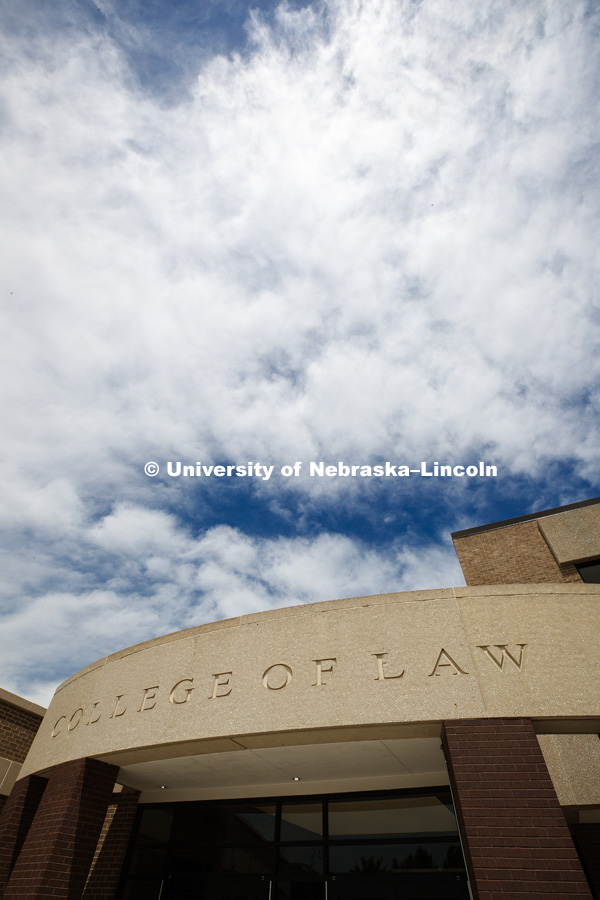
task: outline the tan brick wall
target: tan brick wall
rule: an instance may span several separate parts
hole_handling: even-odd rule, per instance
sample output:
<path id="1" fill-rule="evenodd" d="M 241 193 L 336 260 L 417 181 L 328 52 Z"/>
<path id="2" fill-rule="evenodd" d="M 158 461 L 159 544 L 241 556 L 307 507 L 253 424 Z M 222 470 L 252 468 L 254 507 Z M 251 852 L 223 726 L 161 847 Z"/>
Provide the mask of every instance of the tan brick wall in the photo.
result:
<path id="1" fill-rule="evenodd" d="M 454 546 L 468 587 L 489 584 L 545 583 L 581 582 L 581 577 L 573 564 L 558 565 L 539 529 L 537 520 L 533 520 L 461 537 L 454 538 Z"/>

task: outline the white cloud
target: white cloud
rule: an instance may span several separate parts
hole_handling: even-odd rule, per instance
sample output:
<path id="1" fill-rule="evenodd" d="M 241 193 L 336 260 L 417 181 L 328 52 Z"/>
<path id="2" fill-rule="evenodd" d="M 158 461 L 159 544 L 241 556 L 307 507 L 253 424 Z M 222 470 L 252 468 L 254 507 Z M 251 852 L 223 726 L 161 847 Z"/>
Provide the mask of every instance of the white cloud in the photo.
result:
<path id="1" fill-rule="evenodd" d="M 541 455 L 563 454 L 565 424 L 577 456 L 584 429 L 573 435 L 567 405 L 599 372 L 590 355 L 587 323 L 596 273 L 589 214 L 598 215 L 574 173 L 593 151 L 596 127 L 591 119 L 596 73 L 585 54 L 592 38 L 578 2 L 567 15 L 555 3 L 426 5 L 329 3 L 329 32 L 316 12 L 282 8 L 273 30 L 255 18 L 253 52 L 247 57 L 215 58 L 203 67 L 192 99 L 168 109 L 128 89 L 125 68 L 107 39 L 85 38 L 47 50 L 44 62 L 17 61 L 5 78 L 9 109 L 4 217 L 10 250 L 6 281 L 16 307 L 8 323 L 22 372 L 14 403 L 17 435 L 27 427 L 57 466 L 87 453 L 94 468 L 101 447 L 139 459 L 143 445 L 162 449 L 177 441 L 181 453 L 212 447 L 240 454 L 263 444 L 274 455 L 350 450 L 368 454 L 401 447 L 417 453 L 459 416 L 462 426 L 452 451 L 480 441 L 481 408 L 492 407 L 494 423 L 523 420 L 517 431 L 486 421 L 487 438 L 503 462 L 526 467 L 518 452 L 526 428 L 530 469 Z M 26 419 L 33 391 L 43 406 L 36 428 Z M 280 421 L 265 415 L 266 407 L 282 412 Z M 357 429 L 355 407 L 366 426 Z M 537 416 L 543 396 L 547 415 Z"/>
<path id="2" fill-rule="evenodd" d="M 28 569 L 28 598 L 14 609 L 5 611 L 0 638 L 0 682 L 9 689 L 30 694 L 46 704 L 57 682 L 95 659 L 142 640 L 185 627 L 271 608 L 372 593 L 463 583 L 454 553 L 437 548 L 371 550 L 344 536 L 323 534 L 313 539 L 252 538 L 229 526 L 215 527 L 196 540 L 160 511 L 121 506 L 81 534 L 80 539 L 93 552 L 104 551 L 106 557 L 96 563 L 109 570 L 105 589 L 77 590 L 85 576 L 86 550 L 80 547 L 78 559 L 63 560 L 60 576 L 65 589 L 60 592 L 43 590 L 47 569 Z"/>
<path id="3" fill-rule="evenodd" d="M 7 634 L 17 647 L 38 607 L 64 625 L 76 607 L 90 647 L 110 644 L 187 624 L 200 615 L 230 615 L 273 604 L 420 585 L 417 557 L 373 552 L 340 535 L 280 541 L 197 525 L 201 536 L 192 539 L 166 501 L 169 487 L 141 476 L 145 460 L 294 460 L 457 459 L 481 452 L 508 472 L 538 475 L 547 461 L 569 459 L 592 481 L 598 464 L 598 239 L 598 61 L 594 26 L 583 0 L 506 3 L 493 0 L 430 3 L 332 0 L 300 11 L 282 6 L 270 26 L 255 13 L 246 54 L 201 59 L 193 90 L 171 105 L 137 89 L 116 43 L 89 29 L 4 39 L 0 228 L 3 234 L 0 379 L 6 503 L 0 519 L 8 528 Z M 293 486 L 301 494 L 350 491 L 349 484 L 310 479 Z M 276 507 L 286 504 L 275 480 L 260 487 Z M 434 568 L 448 578 L 455 569 L 442 550 Z M 108 607 L 106 641 L 90 624 Z"/>
<path id="4" fill-rule="evenodd" d="M 144 551 L 149 552 L 161 550 L 168 554 L 178 551 L 182 538 L 177 533 L 175 518 L 161 511 L 143 509 L 127 504 L 118 504 L 113 512 L 101 520 L 88 531 L 88 538 L 110 552 L 121 552 L 127 554 L 136 554 Z"/>

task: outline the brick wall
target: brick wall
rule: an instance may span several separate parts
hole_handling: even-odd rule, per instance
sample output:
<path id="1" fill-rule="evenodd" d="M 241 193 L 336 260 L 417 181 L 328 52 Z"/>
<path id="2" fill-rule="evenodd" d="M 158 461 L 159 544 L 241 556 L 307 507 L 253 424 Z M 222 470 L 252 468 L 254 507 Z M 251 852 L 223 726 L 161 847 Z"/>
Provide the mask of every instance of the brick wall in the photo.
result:
<path id="1" fill-rule="evenodd" d="M 531 723 L 528 719 L 475 719 L 444 722 L 443 740 L 472 889 L 476 900 L 527 900 L 529 895 L 557 900 L 591 899 L 591 893 Z"/>
<path id="2" fill-rule="evenodd" d="M 139 791 L 124 787 L 120 793 L 113 795 L 113 800 L 109 806 L 83 895 L 83 900 L 110 900 L 115 896 L 137 809 Z"/>
<path id="3" fill-rule="evenodd" d="M 82 894 L 110 800 L 118 768 L 92 759 L 81 759 L 61 764 L 52 771 L 35 816 L 13 869 L 4 893 L 4 900 L 51 900 L 79 900 Z"/>
<path id="4" fill-rule="evenodd" d="M 22 763 L 26 756 L 42 720 L 42 716 L 32 711 L 21 709 L 5 701 L 0 698 L 0 757 Z"/>
<path id="5" fill-rule="evenodd" d="M 0 814 L 0 897 L 3 897 L 4 890 L 28 833 L 47 783 L 45 778 L 33 775 L 17 781 Z"/>
<path id="6" fill-rule="evenodd" d="M 558 565 L 539 529 L 537 521 L 533 520 L 453 539 L 455 548 L 467 586 L 487 584 L 543 583 L 581 582 L 581 577 L 573 564 Z"/>

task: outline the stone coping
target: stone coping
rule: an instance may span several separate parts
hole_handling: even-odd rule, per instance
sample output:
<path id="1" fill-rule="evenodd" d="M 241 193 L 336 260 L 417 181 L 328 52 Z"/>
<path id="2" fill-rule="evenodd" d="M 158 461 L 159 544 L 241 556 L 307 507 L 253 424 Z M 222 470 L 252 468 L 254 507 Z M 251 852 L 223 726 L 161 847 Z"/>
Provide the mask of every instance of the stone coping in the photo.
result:
<path id="1" fill-rule="evenodd" d="M 56 689 L 57 693 L 77 678 L 109 662 L 152 647 L 215 631 L 284 617 L 303 616 L 337 609 L 363 607 L 385 604 L 471 597 L 483 598 L 543 593 L 548 594 L 591 594 L 600 593 L 600 585 L 580 583 L 540 584 L 499 584 L 455 587 L 369 595 L 273 608 L 245 615 L 203 624 L 152 638 L 122 649 L 97 660 L 65 679 Z"/>
<path id="2" fill-rule="evenodd" d="M 14 694 L 0 687 L 0 702 L 5 702 L 17 708 L 31 712 L 43 717 L 47 709 L 31 701 Z"/>

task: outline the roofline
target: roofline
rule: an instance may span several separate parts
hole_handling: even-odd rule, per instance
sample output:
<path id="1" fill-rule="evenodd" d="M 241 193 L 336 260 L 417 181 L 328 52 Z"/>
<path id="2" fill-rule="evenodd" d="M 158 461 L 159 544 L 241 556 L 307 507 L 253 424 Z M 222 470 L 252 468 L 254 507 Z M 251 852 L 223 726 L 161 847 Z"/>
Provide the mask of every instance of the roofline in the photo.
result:
<path id="1" fill-rule="evenodd" d="M 45 714 L 47 710 L 38 704 L 14 694 L 0 687 L 0 702 L 5 702 L 19 709 L 34 713 L 42 718 Z"/>
<path id="2" fill-rule="evenodd" d="M 600 497 L 590 499 L 567 505 L 554 508 L 488 524 L 451 533 L 452 539 L 466 537 L 475 534 L 510 526 L 516 524 L 537 519 L 567 511 L 600 503 Z"/>

